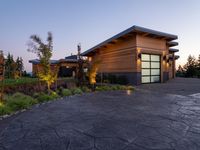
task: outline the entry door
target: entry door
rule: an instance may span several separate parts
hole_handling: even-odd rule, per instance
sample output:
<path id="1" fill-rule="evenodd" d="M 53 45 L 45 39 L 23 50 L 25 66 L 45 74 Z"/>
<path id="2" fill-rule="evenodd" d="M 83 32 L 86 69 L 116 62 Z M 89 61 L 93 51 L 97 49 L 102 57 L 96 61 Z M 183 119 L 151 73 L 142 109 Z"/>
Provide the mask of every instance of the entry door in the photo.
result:
<path id="1" fill-rule="evenodd" d="M 160 55 L 144 54 L 142 54 L 141 57 L 141 73 L 142 77 L 141 82 L 144 83 L 155 83 L 160 82 Z"/>

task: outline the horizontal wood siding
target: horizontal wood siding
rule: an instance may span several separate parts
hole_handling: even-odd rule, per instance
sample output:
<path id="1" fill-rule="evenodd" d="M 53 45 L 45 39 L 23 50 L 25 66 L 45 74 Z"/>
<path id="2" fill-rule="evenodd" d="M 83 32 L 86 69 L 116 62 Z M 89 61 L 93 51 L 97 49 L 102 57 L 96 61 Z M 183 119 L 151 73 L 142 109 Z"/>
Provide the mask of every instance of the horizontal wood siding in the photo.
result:
<path id="1" fill-rule="evenodd" d="M 92 59 L 93 62 L 98 60 L 99 61 L 100 61 L 98 72 L 100 73 L 101 72 L 107 73 L 116 72 L 120 73 L 121 72 L 134 72 L 135 70 L 135 65 L 137 65 L 133 62 L 135 62 L 135 37 L 131 37 L 133 38 L 117 41 L 115 44 L 109 45 L 106 47 L 99 49 L 98 53 L 95 54 Z"/>

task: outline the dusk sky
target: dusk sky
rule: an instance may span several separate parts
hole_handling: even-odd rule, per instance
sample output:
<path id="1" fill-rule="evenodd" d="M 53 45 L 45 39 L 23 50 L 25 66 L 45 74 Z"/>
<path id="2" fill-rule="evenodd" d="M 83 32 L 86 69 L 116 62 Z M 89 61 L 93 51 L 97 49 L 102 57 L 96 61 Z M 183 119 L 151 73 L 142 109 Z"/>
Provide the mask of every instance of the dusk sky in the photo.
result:
<path id="1" fill-rule="evenodd" d="M 68 55 L 77 53 L 77 44 L 81 42 L 82 52 L 88 49 L 118 33 L 134 25 L 136 25 L 156 30 L 178 35 L 179 46 L 178 46 L 180 58 L 177 62 L 177 64 L 184 64 L 189 54 L 193 54 L 196 58 L 200 53 L 200 0 L 118 0 L 0 0 L 0 47 L 6 55 L 9 52 L 16 57 L 19 56 L 23 57 L 26 71 L 31 71 L 31 64 L 28 63 L 28 60 L 36 58 L 36 55 L 27 51 L 27 43 L 31 34 L 38 34 L 42 39 L 46 40 L 47 32 L 50 31 L 53 33 L 54 48 L 53 55 L 53 59 L 58 59 L 63 58 Z"/>

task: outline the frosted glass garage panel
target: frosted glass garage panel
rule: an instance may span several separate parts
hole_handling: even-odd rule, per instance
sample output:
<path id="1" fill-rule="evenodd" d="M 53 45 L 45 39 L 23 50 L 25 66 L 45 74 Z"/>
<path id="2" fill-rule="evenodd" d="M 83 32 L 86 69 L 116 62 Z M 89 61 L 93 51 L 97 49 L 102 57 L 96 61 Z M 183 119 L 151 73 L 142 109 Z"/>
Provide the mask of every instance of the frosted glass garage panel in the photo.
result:
<path id="1" fill-rule="evenodd" d="M 150 69 L 142 69 L 142 75 L 150 75 Z"/>
<path id="2" fill-rule="evenodd" d="M 151 69 L 151 75 L 160 75 L 160 69 Z"/>
<path id="3" fill-rule="evenodd" d="M 160 62 L 151 62 L 151 68 L 160 68 Z"/>
<path id="4" fill-rule="evenodd" d="M 160 76 L 151 76 L 151 82 L 160 82 Z"/>
<path id="5" fill-rule="evenodd" d="M 150 76 L 145 77 L 144 75 L 142 78 L 142 83 L 150 83 Z"/>
<path id="6" fill-rule="evenodd" d="M 141 56 L 141 60 L 144 61 L 150 61 L 150 55 L 148 54 L 142 54 Z"/>
<path id="7" fill-rule="evenodd" d="M 160 56 L 158 55 L 151 55 L 151 61 L 160 61 Z"/>
<path id="8" fill-rule="evenodd" d="M 142 62 L 142 68 L 150 68 L 150 62 Z"/>

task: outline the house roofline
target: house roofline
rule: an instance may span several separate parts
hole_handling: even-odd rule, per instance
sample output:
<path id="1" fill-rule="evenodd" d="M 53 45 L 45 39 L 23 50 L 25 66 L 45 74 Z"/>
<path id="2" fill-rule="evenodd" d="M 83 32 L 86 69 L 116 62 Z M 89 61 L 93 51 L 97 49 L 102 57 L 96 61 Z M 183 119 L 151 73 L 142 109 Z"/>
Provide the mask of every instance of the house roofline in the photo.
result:
<path id="1" fill-rule="evenodd" d="M 169 41 L 175 40 L 179 37 L 176 35 L 170 34 L 163 32 L 158 31 L 146 28 L 134 25 L 134 26 L 131 27 L 127 29 L 112 37 L 95 46 L 90 49 L 86 51 L 81 54 L 83 56 L 85 56 L 99 48 L 104 45 L 109 43 L 110 42 L 123 36 L 130 33 L 148 33 L 149 35 L 153 35 L 159 37 L 163 37 L 167 39 Z"/>

